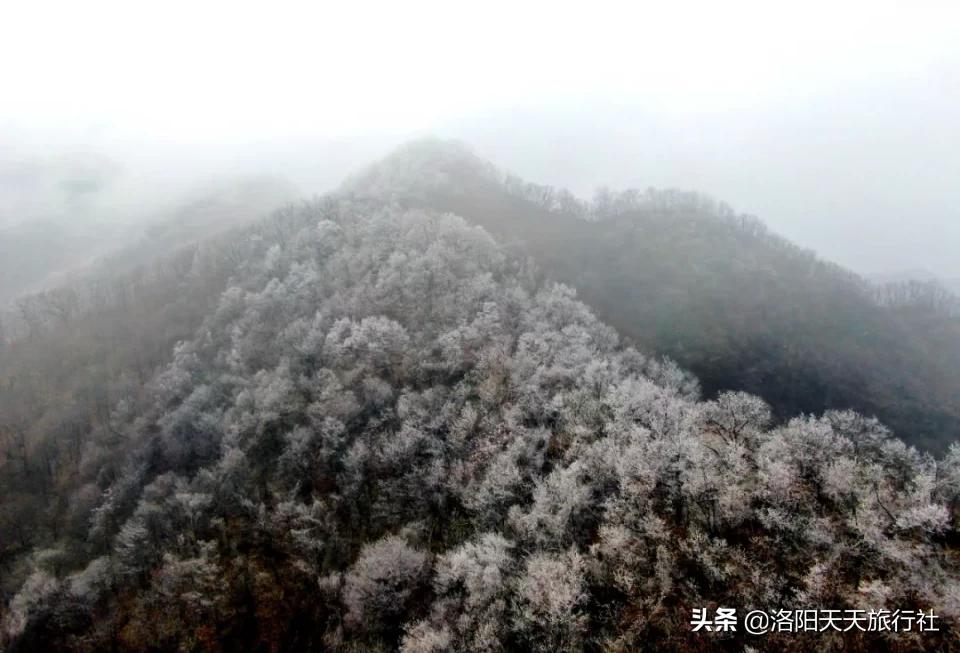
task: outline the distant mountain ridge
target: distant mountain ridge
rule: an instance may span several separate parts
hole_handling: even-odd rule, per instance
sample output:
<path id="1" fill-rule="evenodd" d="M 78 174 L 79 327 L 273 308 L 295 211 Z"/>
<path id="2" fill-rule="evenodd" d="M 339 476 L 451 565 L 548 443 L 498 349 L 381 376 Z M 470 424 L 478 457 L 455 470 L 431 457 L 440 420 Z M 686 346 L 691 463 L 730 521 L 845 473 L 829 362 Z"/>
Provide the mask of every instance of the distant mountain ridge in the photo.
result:
<path id="1" fill-rule="evenodd" d="M 918 331 L 910 314 L 892 312 L 877 302 L 874 285 L 853 272 L 831 263 L 771 232 L 762 222 L 697 193 L 678 191 L 599 191 L 590 203 L 562 190 L 525 182 L 476 156 L 466 145 L 427 138 L 408 145 L 345 184 L 345 191 L 361 196 L 384 195 L 403 205 L 451 211 L 489 230 L 505 244 L 517 246 L 532 255 L 550 276 L 576 287 L 599 316 L 644 348 L 670 356 L 699 377 L 708 395 L 727 389 L 741 389 L 764 397 L 781 417 L 836 408 L 853 408 L 879 417 L 907 441 L 940 451 L 960 434 L 960 326 L 947 315 Z M 937 334 L 932 342 L 924 333 L 932 328 Z"/>
<path id="2" fill-rule="evenodd" d="M 879 287 L 903 285 L 921 285 L 933 289 L 939 287 L 952 295 L 960 301 L 960 279 L 944 279 L 927 270 L 919 269 L 891 273 L 870 275 L 870 280 Z"/>
<path id="3" fill-rule="evenodd" d="M 110 222 L 92 220 L 76 221 L 69 215 L 42 221 L 34 220 L 0 230 L 0 308 L 16 297 L 68 285 L 79 277 L 93 274 L 112 275 L 170 253 L 179 246 L 199 242 L 225 229 L 247 223 L 299 196 L 292 185 L 282 179 L 267 177 L 253 177 L 224 181 L 186 194 L 177 207 L 144 223 Z"/>

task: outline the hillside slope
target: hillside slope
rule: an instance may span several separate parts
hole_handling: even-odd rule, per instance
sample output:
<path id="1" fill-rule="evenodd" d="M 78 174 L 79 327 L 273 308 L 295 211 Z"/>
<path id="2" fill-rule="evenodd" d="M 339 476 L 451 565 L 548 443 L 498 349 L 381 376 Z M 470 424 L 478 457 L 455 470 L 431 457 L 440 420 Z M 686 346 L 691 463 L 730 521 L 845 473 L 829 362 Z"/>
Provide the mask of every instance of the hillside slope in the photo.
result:
<path id="1" fill-rule="evenodd" d="M 563 191 L 527 183 L 502 173 L 458 144 L 426 139 L 410 144 L 349 182 L 345 188 L 358 196 L 386 196 L 403 205 L 451 211 L 487 229 L 501 241 L 533 256 L 549 276 L 573 286 L 600 317 L 642 348 L 671 357 L 698 376 L 708 397 L 726 389 L 741 390 L 762 396 L 781 418 L 848 407 L 879 418 L 905 440 L 932 451 L 942 451 L 960 435 L 960 337 L 929 338 L 907 311 L 892 311 L 878 304 L 872 287 L 854 274 L 831 264 L 769 232 L 756 218 L 734 214 L 729 208 L 695 194 L 672 191 L 602 192 L 589 204 Z M 939 334 L 960 333 L 960 317 L 936 316 Z"/>
<path id="2" fill-rule="evenodd" d="M 204 313 L 196 328 L 153 373 L 131 353 L 103 371 L 105 383 L 71 390 L 76 416 L 41 446 L 23 435 L 31 424 L 30 385 L 45 383 L 23 367 L 0 375 L 0 396 L 21 418 L 2 422 L 3 607 L 0 613 L 0 643 L 9 651 L 274 650 L 409 651 L 744 650 L 808 651 L 815 648 L 945 650 L 956 638 L 951 622 L 960 615 L 956 548 L 960 471 L 960 446 L 938 462 L 904 445 L 875 421 L 842 411 L 773 425 L 769 408 L 758 398 L 731 392 L 704 403 L 695 380 L 675 365 L 629 348 L 565 287 L 546 281 L 483 230 L 452 214 L 397 206 L 389 196 L 361 200 L 347 192 L 303 205 L 195 250 L 180 276 L 155 278 Z M 933 610 L 944 620 L 938 633 L 768 634 L 691 632 L 691 610 L 718 605 L 767 610 L 804 608 Z M 148 279 L 117 314 L 124 315 L 155 282 Z M 47 505 L 44 524 L 28 521 Z M 110 394 L 86 402 L 94 387 Z M 39 510 L 21 505 L 27 492 Z"/>
<path id="3" fill-rule="evenodd" d="M 75 283 L 78 277 L 113 276 L 171 253 L 179 247 L 198 242 L 226 229 L 243 225 L 296 198 L 297 193 L 291 184 L 277 178 L 255 177 L 230 180 L 188 193 L 177 201 L 173 209 L 150 218 L 145 224 L 92 219 L 88 216 L 61 216 L 46 220 L 28 220 L 16 226 L 0 229 L 0 309 L 18 297 Z"/>

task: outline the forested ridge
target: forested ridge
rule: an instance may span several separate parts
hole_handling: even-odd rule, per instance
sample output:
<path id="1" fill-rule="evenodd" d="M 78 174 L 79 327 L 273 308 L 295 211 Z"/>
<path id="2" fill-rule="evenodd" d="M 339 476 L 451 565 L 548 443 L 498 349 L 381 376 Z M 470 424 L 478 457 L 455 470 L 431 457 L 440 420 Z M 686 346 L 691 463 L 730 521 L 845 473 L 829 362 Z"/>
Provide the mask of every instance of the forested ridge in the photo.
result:
<path id="1" fill-rule="evenodd" d="M 0 349 L 0 642 L 6 650 L 402 650 L 406 651 L 587 650 L 953 650 L 960 607 L 957 524 L 960 507 L 960 446 L 942 441 L 938 457 L 904 444 L 876 419 L 845 409 L 793 416 L 731 386 L 708 388 L 666 357 L 690 347 L 676 321 L 692 310 L 664 271 L 666 299 L 650 299 L 643 274 L 615 289 L 653 302 L 602 303 L 605 273 L 568 287 L 561 261 L 579 265 L 566 230 L 605 232 L 605 252 L 661 250 L 657 223 L 626 217 L 646 210 L 700 241 L 702 198 L 663 193 L 589 203 L 504 179 L 480 162 L 472 178 L 422 160 L 423 151 L 474 167 L 479 160 L 431 142 L 415 144 L 329 196 L 295 206 L 97 285 L 66 318 L 50 308 L 34 332 Z M 692 608 L 724 606 L 746 609 L 934 609 L 942 620 L 940 633 L 827 633 L 814 634 L 691 633 Z M 753 231 L 801 276 L 809 274 L 877 317 L 901 310 L 917 321 L 916 299 L 878 298 L 853 275 L 818 261 L 727 210 L 711 209 L 713 248 Z M 630 324 L 644 316 L 663 328 L 644 339 L 638 325 L 625 341 L 577 297 Z M 949 346 L 952 333 L 939 305 L 927 314 L 927 331 Z M 728 342 L 720 322 L 698 340 L 698 356 Z M 734 280 L 771 261 L 729 261 Z M 798 358 L 820 340 L 797 331 Z M 853 326 L 854 314 L 830 322 L 831 334 Z M 704 246 L 703 282 L 718 269 Z M 674 348 L 656 346 L 667 332 L 681 342 Z M 605 223 L 638 232 L 628 241 Z M 695 264 L 677 260 L 678 276 Z M 643 259 L 634 251 L 612 261 Z"/>
<path id="2" fill-rule="evenodd" d="M 936 283 L 896 283 L 877 286 L 771 232 L 761 221 L 697 193 L 673 190 L 599 190 L 591 202 L 580 200 L 567 191 L 526 182 L 499 170 L 459 144 L 427 139 L 410 144 L 349 182 L 354 193 L 390 197 L 403 205 L 449 210 L 487 229 L 503 243 L 534 256 L 549 276 L 576 287 L 581 297 L 605 321 L 641 348 L 671 357 L 698 377 L 708 397 L 732 388 L 765 397 L 779 418 L 847 408 L 878 417 L 907 442 L 940 453 L 960 434 L 960 300 Z"/>

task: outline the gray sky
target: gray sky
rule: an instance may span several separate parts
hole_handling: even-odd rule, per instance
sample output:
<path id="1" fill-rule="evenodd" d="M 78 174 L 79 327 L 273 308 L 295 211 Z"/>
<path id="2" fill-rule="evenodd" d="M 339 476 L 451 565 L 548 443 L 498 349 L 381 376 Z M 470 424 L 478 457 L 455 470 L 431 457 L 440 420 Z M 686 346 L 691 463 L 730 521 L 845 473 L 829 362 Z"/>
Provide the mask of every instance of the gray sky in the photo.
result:
<path id="1" fill-rule="evenodd" d="M 407 138 L 425 133 L 465 140 L 496 163 L 534 181 L 566 186 L 588 196 L 596 185 L 677 187 L 702 190 L 761 217 L 783 234 L 863 273 L 926 268 L 946 277 L 960 278 L 960 4 L 953 2 L 857 2 L 640 2 L 567 5 L 551 2 L 260 3 L 224 2 L 21 2 L 5 8 L 0 28 L 0 224 L 57 214 L 127 217 L 148 213 L 179 188 L 225 176 L 262 173 L 287 176 L 307 192 L 325 190 L 354 169 Z"/>

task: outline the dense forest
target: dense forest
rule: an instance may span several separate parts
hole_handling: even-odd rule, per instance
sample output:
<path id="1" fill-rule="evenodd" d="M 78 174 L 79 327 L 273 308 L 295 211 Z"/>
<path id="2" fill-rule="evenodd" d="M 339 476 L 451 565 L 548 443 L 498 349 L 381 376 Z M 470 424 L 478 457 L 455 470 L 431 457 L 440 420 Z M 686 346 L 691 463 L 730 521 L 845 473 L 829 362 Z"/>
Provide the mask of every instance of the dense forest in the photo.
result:
<path id="1" fill-rule="evenodd" d="M 693 195 L 665 192 L 601 193 L 590 203 L 504 175 L 457 146 L 428 141 L 410 145 L 332 193 L 137 265 L 28 298 L 0 352 L 0 646 L 9 651 L 378 650 L 431 651 L 564 650 L 952 650 L 958 642 L 960 445 L 956 444 L 958 331 L 952 295 L 927 286 L 874 287 L 767 232 L 760 223 Z M 934 610 L 941 620 L 939 633 L 814 633 L 691 632 L 691 611 L 720 606 L 748 609 Z"/>
<path id="2" fill-rule="evenodd" d="M 696 193 L 666 190 L 598 191 L 592 202 L 581 201 L 565 190 L 528 183 L 502 172 L 458 144 L 428 140 L 412 143 L 351 181 L 349 187 L 359 195 L 387 196 L 402 205 L 451 211 L 488 230 L 503 243 L 534 256 L 549 276 L 574 287 L 599 316 L 642 349 L 671 357 L 698 377 L 708 397 L 732 388 L 764 397 L 779 418 L 850 408 L 879 418 L 907 442 L 940 453 L 960 434 L 960 300 L 935 282 L 874 284 L 779 237 L 753 216 L 738 214 L 725 205 Z"/>

